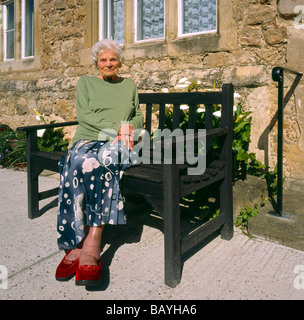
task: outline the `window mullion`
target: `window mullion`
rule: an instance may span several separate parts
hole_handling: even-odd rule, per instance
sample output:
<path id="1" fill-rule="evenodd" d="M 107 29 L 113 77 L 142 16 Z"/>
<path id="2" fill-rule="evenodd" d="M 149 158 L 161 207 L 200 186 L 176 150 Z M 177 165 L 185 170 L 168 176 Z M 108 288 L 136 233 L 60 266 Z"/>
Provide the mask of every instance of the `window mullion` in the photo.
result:
<path id="1" fill-rule="evenodd" d="M 107 0 L 100 0 L 99 3 L 99 40 L 107 38 L 115 40 L 121 44 L 123 43 L 123 30 L 124 26 L 122 26 L 122 22 L 124 18 L 121 14 L 121 9 L 123 15 L 123 1 Z"/>
<path id="2" fill-rule="evenodd" d="M 142 0 L 137 0 L 137 18 L 136 16 L 137 22 L 137 40 L 142 40 L 143 38 L 143 7 Z"/>
<path id="3" fill-rule="evenodd" d="M 107 0 L 107 38 L 111 39 L 113 34 L 112 22 L 113 18 L 112 20 L 113 11 L 112 0 Z"/>

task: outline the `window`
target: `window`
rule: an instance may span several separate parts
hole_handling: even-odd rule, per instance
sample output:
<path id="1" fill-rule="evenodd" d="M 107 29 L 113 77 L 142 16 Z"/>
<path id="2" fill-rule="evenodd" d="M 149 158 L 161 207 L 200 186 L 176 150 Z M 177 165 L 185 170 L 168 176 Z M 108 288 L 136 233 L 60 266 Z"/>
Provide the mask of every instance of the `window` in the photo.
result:
<path id="1" fill-rule="evenodd" d="M 110 38 L 124 46 L 124 52 L 127 60 L 135 56 L 140 57 L 146 57 L 170 55 L 181 55 L 191 52 L 195 53 L 204 50 L 213 50 L 212 48 L 219 43 L 219 39 L 225 39 L 225 46 L 227 30 L 226 21 L 234 19 L 232 17 L 226 18 L 231 11 L 225 11 L 225 5 L 220 5 L 226 1 L 210 0 L 86 0 L 88 12 L 87 24 L 88 30 L 86 38 L 89 47 L 99 40 L 106 38 Z M 98 23 L 99 27 L 96 31 L 95 25 Z M 228 0 L 230 8 L 232 7 Z"/>
<path id="2" fill-rule="evenodd" d="M 22 0 L 22 54 L 22 58 L 35 56 L 34 55 L 34 0 Z"/>
<path id="3" fill-rule="evenodd" d="M 217 30 L 217 0 L 179 0 L 179 35 L 190 35 L 199 33 L 216 32 Z"/>
<path id="4" fill-rule="evenodd" d="M 165 10 L 164 12 L 165 4 L 165 0 L 135 0 L 136 2 L 135 10 L 136 32 L 136 40 L 139 41 L 143 40 L 152 39 L 163 38 L 165 35 L 164 29 L 165 17 Z"/>
<path id="5" fill-rule="evenodd" d="M 99 39 L 109 38 L 114 40 L 120 44 L 124 43 L 124 0 L 100 0 L 99 3 Z"/>
<path id="6" fill-rule="evenodd" d="M 12 2 L 5 3 L 3 9 L 3 13 L 4 33 L 3 42 L 4 42 L 3 46 L 4 50 L 4 60 L 14 59 L 15 43 L 15 26 L 14 1 L 10 1 Z"/>

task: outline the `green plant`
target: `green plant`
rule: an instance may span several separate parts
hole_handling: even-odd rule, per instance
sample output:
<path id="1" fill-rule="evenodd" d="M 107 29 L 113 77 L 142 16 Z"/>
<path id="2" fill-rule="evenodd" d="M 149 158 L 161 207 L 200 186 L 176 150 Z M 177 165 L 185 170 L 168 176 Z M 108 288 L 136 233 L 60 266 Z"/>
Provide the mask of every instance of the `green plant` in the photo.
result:
<path id="1" fill-rule="evenodd" d="M 25 162 L 27 161 L 26 152 L 26 137 L 25 133 L 21 132 L 16 132 L 15 137 L 16 141 L 17 140 L 16 144 L 12 149 L 8 156 L 7 162 L 7 166 L 10 168 L 14 167 L 16 164 Z"/>
<path id="2" fill-rule="evenodd" d="M 247 164 L 247 173 L 254 176 L 263 177 L 267 168 L 267 166 L 258 160 L 257 161 L 256 156 L 254 153 L 250 153 L 249 156 L 249 158 Z"/>
<path id="3" fill-rule="evenodd" d="M 10 130 L 10 128 L 7 124 L 1 123 L 0 124 L 0 132 L 5 131 L 6 131 Z"/>
<path id="4" fill-rule="evenodd" d="M 248 161 L 249 157 L 248 151 L 249 143 L 251 142 L 250 138 L 251 130 L 251 123 L 252 117 L 247 117 L 253 112 L 242 112 L 242 107 L 240 103 L 237 105 L 237 109 L 234 116 L 233 131 L 233 140 L 232 149 L 237 152 L 236 159 L 240 161 Z"/>
<path id="5" fill-rule="evenodd" d="M 24 133 L 18 132 L 14 130 L 10 130 L 8 131 L 0 132 L 0 165 L 4 167 L 12 167 L 17 163 L 26 161 L 26 138 Z M 10 145 L 10 140 L 17 140 L 15 148 Z"/>
<path id="6" fill-rule="evenodd" d="M 262 191 L 262 195 L 263 203 L 264 205 L 266 201 L 269 200 L 272 202 L 274 201 L 274 198 L 277 193 L 277 165 L 276 165 L 273 171 L 269 171 L 269 168 L 266 169 L 268 169 L 261 177 L 266 180 L 266 189 L 265 187 Z M 267 191 L 268 193 L 268 197 L 265 197 L 265 192 Z M 283 184 L 285 180 L 286 179 L 283 179 Z"/>
<path id="7" fill-rule="evenodd" d="M 26 162 L 26 134 L 22 132 L 18 132 L 14 130 L 9 129 L 4 131 L 0 132 L 0 165 L 3 167 L 7 167 L 11 168 L 18 164 L 22 162 Z M 68 147 L 69 143 L 64 137 L 63 128 L 56 129 L 52 128 L 48 128 L 46 129 L 38 130 L 38 135 L 37 142 L 39 150 L 48 152 L 53 151 L 66 151 Z M 43 116 L 38 111 L 34 110 L 36 112 L 38 120 L 42 120 L 46 124 L 47 124 Z M 16 144 L 13 148 L 9 142 L 11 140 L 17 140 Z M 56 121 L 50 121 L 51 124 Z"/>
<path id="8" fill-rule="evenodd" d="M 46 129 L 38 130 L 38 137 L 37 141 L 38 145 L 38 149 L 41 151 L 51 152 L 52 151 L 66 151 L 68 148 L 69 143 L 68 140 L 64 139 L 64 137 L 63 128 L 56 129 L 52 128 L 48 128 Z M 40 114 L 35 108 L 34 110 L 37 115 L 37 120 L 41 120 L 46 124 L 47 124 L 45 120 L 44 115 Z M 55 121 L 51 121 L 50 124 L 56 123 L 55 122 Z"/>
<path id="9" fill-rule="evenodd" d="M 248 231 L 248 222 L 250 218 L 256 216 L 259 212 L 258 205 L 256 204 L 255 203 L 253 207 L 247 206 L 246 206 L 242 209 L 241 209 L 240 213 L 237 218 L 235 222 L 235 224 L 237 227 L 241 227 L 242 229 L 246 229 L 247 233 Z"/>
<path id="10" fill-rule="evenodd" d="M 44 132 L 42 136 L 37 138 L 38 147 L 40 151 L 44 151 L 48 152 L 55 151 L 66 151 L 68 148 L 69 143 L 68 140 L 64 139 L 64 137 L 63 128 L 56 129 L 52 128 L 47 128 Z M 56 121 L 50 121 L 51 124 L 55 122 Z"/>
<path id="11" fill-rule="evenodd" d="M 7 132 L 5 131 L 1 132 L 0 133 L 0 166 L 5 167 L 6 167 L 7 159 L 9 154 L 12 149 L 10 146 L 8 142 L 7 136 Z"/>

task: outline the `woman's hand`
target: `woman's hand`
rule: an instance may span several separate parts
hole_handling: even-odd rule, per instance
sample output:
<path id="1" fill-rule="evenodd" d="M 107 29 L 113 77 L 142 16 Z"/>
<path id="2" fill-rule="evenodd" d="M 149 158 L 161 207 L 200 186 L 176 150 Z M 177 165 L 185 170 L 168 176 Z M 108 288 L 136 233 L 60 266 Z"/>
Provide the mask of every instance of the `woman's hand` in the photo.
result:
<path id="1" fill-rule="evenodd" d="M 122 123 L 118 135 L 113 141 L 112 144 L 120 140 L 122 140 L 123 145 L 131 150 L 133 148 L 134 144 L 134 127 L 128 123 Z"/>

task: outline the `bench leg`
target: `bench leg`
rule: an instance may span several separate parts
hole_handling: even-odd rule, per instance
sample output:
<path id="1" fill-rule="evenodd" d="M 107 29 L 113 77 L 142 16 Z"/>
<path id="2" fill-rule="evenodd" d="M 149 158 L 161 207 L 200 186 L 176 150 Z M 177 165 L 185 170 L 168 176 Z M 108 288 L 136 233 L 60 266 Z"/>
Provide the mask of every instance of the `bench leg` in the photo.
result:
<path id="1" fill-rule="evenodd" d="M 37 131 L 28 131 L 27 134 L 27 178 L 28 212 L 28 218 L 33 219 L 39 217 L 39 198 L 38 191 L 39 193 L 38 179 L 39 175 L 42 171 L 42 169 L 39 169 L 39 163 L 32 158 L 32 152 L 38 151 L 37 138 Z"/>
<path id="2" fill-rule="evenodd" d="M 232 187 L 232 183 L 231 179 L 228 178 L 230 177 L 226 177 L 222 183 L 220 187 L 220 207 L 221 213 L 225 215 L 225 223 L 222 228 L 221 231 L 221 235 L 222 239 L 226 240 L 230 240 L 233 236 L 234 231 L 233 230 L 233 206 Z"/>
<path id="3" fill-rule="evenodd" d="M 179 189 L 178 187 L 179 183 L 178 170 L 176 173 L 176 166 L 167 165 L 165 169 L 164 180 L 164 201 L 163 208 L 164 230 L 164 238 L 165 260 L 165 284 L 172 288 L 179 284 L 181 279 L 181 244 L 180 221 L 179 198 Z"/>
<path id="4" fill-rule="evenodd" d="M 32 172 L 35 170 L 28 170 L 27 178 L 28 178 L 27 184 L 28 188 L 28 216 L 30 219 L 34 219 L 38 217 L 39 217 L 39 194 L 38 196 L 39 191 L 39 187 L 38 180 L 39 176 L 36 172 Z"/>

